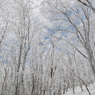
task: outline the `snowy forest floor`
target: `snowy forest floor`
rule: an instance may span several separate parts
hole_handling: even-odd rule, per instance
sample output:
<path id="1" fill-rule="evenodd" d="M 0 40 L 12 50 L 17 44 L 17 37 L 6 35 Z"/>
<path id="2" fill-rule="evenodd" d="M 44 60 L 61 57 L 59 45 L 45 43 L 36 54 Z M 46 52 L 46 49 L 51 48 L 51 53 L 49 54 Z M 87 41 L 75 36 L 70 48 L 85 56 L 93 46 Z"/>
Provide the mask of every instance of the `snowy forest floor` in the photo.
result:
<path id="1" fill-rule="evenodd" d="M 75 90 L 75 94 L 73 94 L 73 92 L 70 88 L 67 93 L 66 91 L 66 94 L 63 95 L 89 95 L 89 94 L 84 86 L 83 87 L 83 91 L 81 91 L 80 87 L 76 87 Z M 92 84 L 88 87 L 91 94 L 91 95 L 95 95 L 95 83 L 93 84 Z"/>

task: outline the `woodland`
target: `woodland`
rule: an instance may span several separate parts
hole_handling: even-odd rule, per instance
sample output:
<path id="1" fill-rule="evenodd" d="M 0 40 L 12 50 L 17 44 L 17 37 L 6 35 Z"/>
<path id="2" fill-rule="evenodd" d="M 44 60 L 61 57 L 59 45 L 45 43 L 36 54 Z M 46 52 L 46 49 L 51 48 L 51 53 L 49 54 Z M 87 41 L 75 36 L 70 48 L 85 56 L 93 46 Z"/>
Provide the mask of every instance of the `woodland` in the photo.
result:
<path id="1" fill-rule="evenodd" d="M 95 0 L 0 0 L 0 95 L 74 95 L 72 94 L 79 95 L 95 95 L 95 39 Z M 80 89 L 80 92 L 85 92 L 88 94 L 76 94 L 76 88 Z M 90 87 L 94 88 L 93 89 L 94 93 L 91 92 Z M 71 94 L 67 94 L 70 90 Z"/>

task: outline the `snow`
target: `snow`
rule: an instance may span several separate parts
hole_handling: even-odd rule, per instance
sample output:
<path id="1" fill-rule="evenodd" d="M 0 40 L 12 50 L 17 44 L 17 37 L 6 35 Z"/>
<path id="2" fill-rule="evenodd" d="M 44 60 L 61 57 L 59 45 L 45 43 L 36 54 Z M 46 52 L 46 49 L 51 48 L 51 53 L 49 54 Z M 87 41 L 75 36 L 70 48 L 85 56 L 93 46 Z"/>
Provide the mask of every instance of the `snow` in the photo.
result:
<path id="1" fill-rule="evenodd" d="M 83 85 L 83 90 L 85 91 L 81 91 L 80 87 L 76 87 L 75 90 L 75 94 L 73 94 L 72 90 L 68 89 L 70 90 L 65 94 L 62 95 L 89 95 L 89 94 Z M 95 95 L 95 83 L 93 84 L 92 84 L 88 87 L 90 91 L 91 95 Z"/>

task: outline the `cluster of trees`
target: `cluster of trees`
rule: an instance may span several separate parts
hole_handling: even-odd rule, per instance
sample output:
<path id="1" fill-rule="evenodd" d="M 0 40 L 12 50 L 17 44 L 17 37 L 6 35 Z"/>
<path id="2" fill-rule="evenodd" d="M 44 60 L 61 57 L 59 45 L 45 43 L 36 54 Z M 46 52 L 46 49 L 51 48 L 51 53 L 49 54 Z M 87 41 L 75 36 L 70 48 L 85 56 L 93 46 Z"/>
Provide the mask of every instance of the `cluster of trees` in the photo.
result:
<path id="1" fill-rule="evenodd" d="M 83 87 L 82 87 L 84 84 L 89 94 L 90 95 L 92 95 L 91 94 L 88 88 L 89 84 L 92 84 L 95 80 L 95 44 L 94 21 L 95 17 L 95 9 L 93 5 L 95 2 L 92 0 L 52 0 L 54 1 L 49 0 L 45 0 L 42 2 L 41 11 L 40 15 L 44 15 L 44 21 L 42 20 L 43 16 L 35 16 L 35 11 L 38 6 L 34 6 L 33 1 L 34 0 L 1 0 L 0 3 L 0 70 L 1 74 L 0 79 L 0 95 L 62 95 L 66 93 L 69 89 L 72 89 L 73 93 L 75 93 L 75 88 L 76 86 L 80 86 L 80 87 L 83 92 Z"/>

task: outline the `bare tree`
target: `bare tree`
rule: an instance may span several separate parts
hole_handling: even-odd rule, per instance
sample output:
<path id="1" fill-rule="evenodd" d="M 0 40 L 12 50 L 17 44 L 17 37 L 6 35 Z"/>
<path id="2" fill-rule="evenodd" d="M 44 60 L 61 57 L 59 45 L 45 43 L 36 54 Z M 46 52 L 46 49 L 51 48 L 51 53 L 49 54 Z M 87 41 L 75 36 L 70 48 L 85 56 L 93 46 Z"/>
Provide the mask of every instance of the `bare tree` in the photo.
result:
<path id="1" fill-rule="evenodd" d="M 76 0 L 85 6 L 91 8 L 94 13 L 95 13 L 95 9 L 92 3 L 94 3 L 90 0 L 91 1 L 87 0 L 84 1 L 80 0 Z"/>
<path id="2" fill-rule="evenodd" d="M 81 44 L 84 48 L 86 51 L 87 55 L 86 55 L 83 53 L 74 45 L 69 41 L 68 41 L 63 38 L 63 40 L 67 41 L 70 44 L 83 56 L 88 59 L 94 75 L 95 75 L 95 65 L 94 50 L 92 49 L 92 45 L 95 44 L 91 42 L 92 37 L 91 39 L 90 34 L 91 36 L 92 32 L 91 25 L 92 27 L 91 19 L 91 15 L 93 14 L 91 10 L 91 8 L 90 10 L 87 6 L 86 9 L 84 5 L 80 5 L 80 4 L 75 5 L 76 3 L 73 1 L 72 0 L 69 4 L 68 2 L 68 7 L 66 7 L 66 1 L 56 0 L 52 2 L 48 0 L 45 1 L 45 2 L 49 8 L 45 10 L 47 11 L 45 12 L 48 12 L 47 18 L 50 20 L 55 21 L 55 22 L 57 25 L 56 21 L 60 21 L 58 22 L 62 23 L 63 20 L 63 24 L 61 24 L 58 23 L 60 27 L 56 28 L 56 32 L 57 30 L 60 34 L 60 30 L 61 31 L 68 34 L 69 33 L 75 34 L 77 38 L 75 39 L 79 41 L 79 45 L 81 42 Z M 72 6 L 72 2 L 74 2 L 74 6 L 73 4 Z M 87 2 L 89 1 L 87 0 L 86 0 Z"/>

